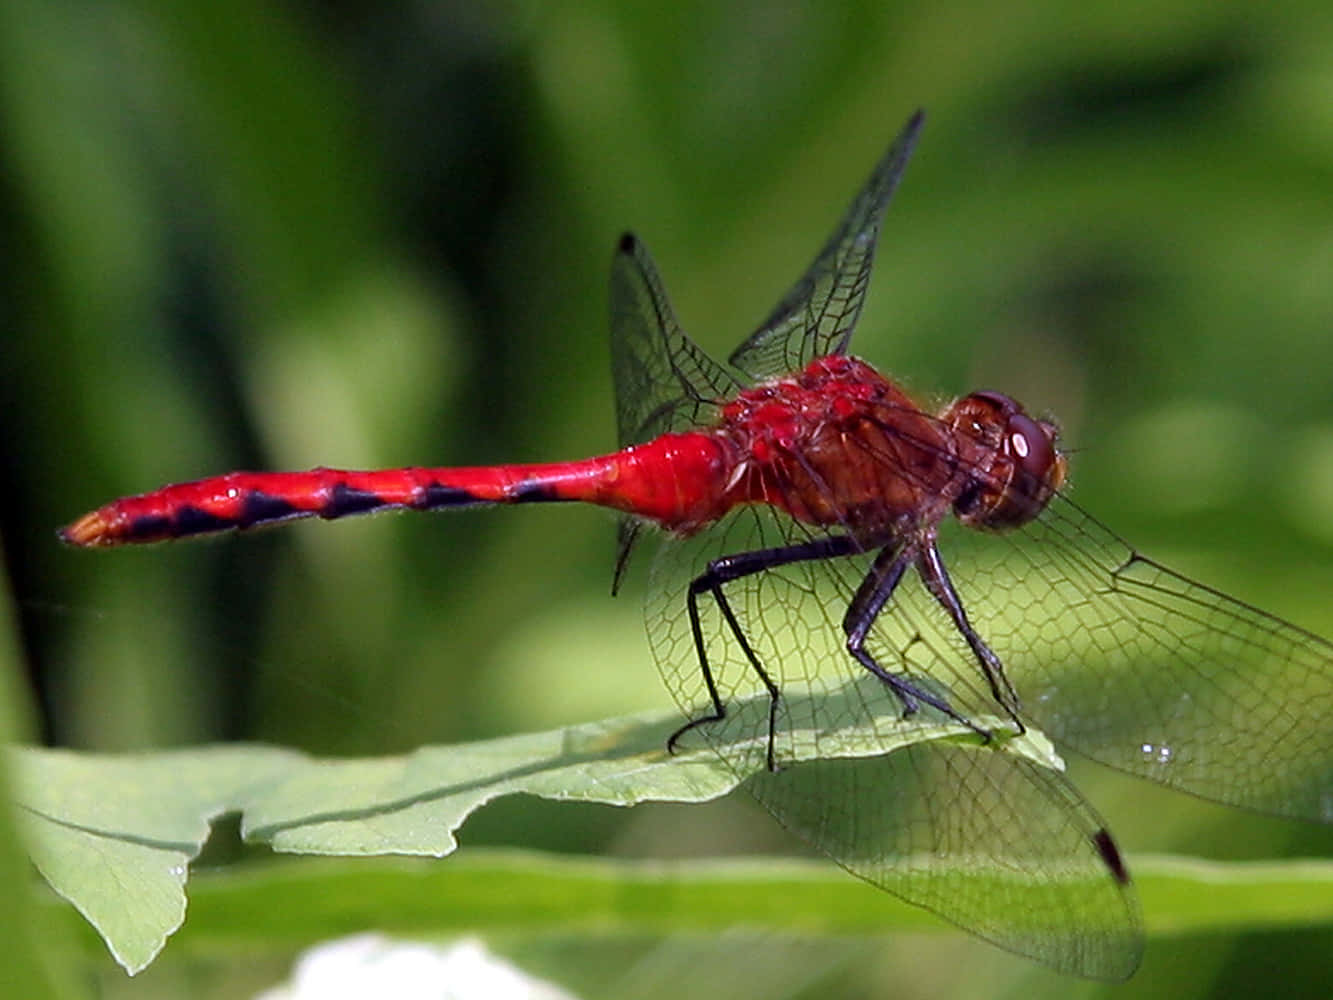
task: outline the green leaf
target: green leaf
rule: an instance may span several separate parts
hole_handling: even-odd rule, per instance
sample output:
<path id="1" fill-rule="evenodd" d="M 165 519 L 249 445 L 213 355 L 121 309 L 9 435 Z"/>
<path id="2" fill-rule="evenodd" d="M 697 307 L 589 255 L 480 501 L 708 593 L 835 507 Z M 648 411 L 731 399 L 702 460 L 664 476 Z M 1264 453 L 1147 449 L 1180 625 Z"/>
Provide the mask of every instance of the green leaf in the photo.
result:
<path id="1" fill-rule="evenodd" d="M 523 793 L 554 799 L 629 806 L 642 801 L 701 802 L 727 794 L 749 775 L 730 767 L 710 748 L 669 755 L 664 748 L 679 719 L 661 716 L 616 719 L 546 732 L 447 747 L 426 747 L 402 756 L 363 760 L 319 760 L 289 750 L 257 745 L 230 745 L 127 755 L 99 755 L 35 748 L 14 748 L 10 758 L 35 865 L 56 891 L 72 903 L 103 936 L 116 960 L 132 973 L 146 968 L 184 919 L 187 870 L 207 839 L 212 818 L 231 812 L 241 813 L 243 838 L 280 851 L 330 855 L 448 855 L 458 846 L 454 833 L 474 811 L 499 796 Z M 893 726 L 880 720 L 880 728 L 818 734 L 825 751 L 835 735 L 839 751 L 850 757 L 882 754 L 899 746 L 938 739 L 977 745 L 977 734 L 956 724 Z M 1039 735 L 1008 740 L 1004 748 L 1049 767 L 1060 765 Z M 797 761 L 813 756 L 816 741 L 814 733 L 795 733 L 792 743 Z M 768 711 L 758 704 L 740 704 L 736 714 Z"/>
<path id="2" fill-rule="evenodd" d="M 210 820 L 270 781 L 279 779 L 303 757 L 271 748 L 238 746 L 120 756 L 31 748 L 14 748 L 10 762 L 33 863 L 56 892 L 71 902 L 102 935 L 116 960 L 133 974 L 149 964 L 185 918 L 185 886 L 189 861 L 198 854 L 209 834 Z"/>
<path id="3" fill-rule="evenodd" d="M 148 966 L 185 919 L 187 870 L 209 836 L 211 820 L 225 813 L 240 813 L 242 838 L 280 851 L 328 855 L 447 855 L 457 848 L 455 833 L 472 812 L 499 796 L 517 793 L 626 806 L 645 801 L 699 802 L 725 795 L 750 776 L 730 767 L 712 748 L 667 755 L 664 744 L 679 722 L 673 715 L 633 717 L 375 759 L 322 759 L 262 745 L 229 745 L 126 755 L 99 755 L 26 747 L 12 748 L 9 757 L 33 862 L 58 894 L 70 901 L 103 937 L 116 960 L 132 974 Z M 481 851 L 443 867 L 410 864 L 282 866 L 202 882 L 193 889 L 197 907 L 195 934 L 303 944 L 359 924 L 415 933 L 485 928 L 538 929 L 608 926 L 641 931 L 718 928 L 763 918 L 781 929 L 843 934 L 944 926 L 937 918 L 845 877 L 831 865 L 781 861 L 659 866 L 596 861 L 573 862 Z M 1212 866 L 1175 859 L 1136 866 L 1137 880 L 1155 928 L 1170 930 L 1310 923 L 1333 919 L 1333 865 Z M 907 727 L 884 723 L 818 734 L 820 745 L 856 758 L 932 740 L 1021 755 L 1049 769 L 1064 766 L 1039 733 L 982 748 L 976 733 L 951 723 L 924 727 L 919 719 Z M 791 743 L 799 760 L 814 754 L 815 733 L 796 733 Z M 735 714 L 767 710 L 756 704 L 740 704 Z M 751 748 L 733 759 L 763 759 Z"/>

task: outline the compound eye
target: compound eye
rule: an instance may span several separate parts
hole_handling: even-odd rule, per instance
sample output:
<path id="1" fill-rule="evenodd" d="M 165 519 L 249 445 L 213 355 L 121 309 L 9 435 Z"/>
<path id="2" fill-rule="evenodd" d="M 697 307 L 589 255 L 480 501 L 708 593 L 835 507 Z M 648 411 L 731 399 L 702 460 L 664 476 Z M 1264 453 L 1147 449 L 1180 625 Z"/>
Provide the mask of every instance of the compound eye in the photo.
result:
<path id="1" fill-rule="evenodd" d="M 1056 462 L 1056 452 L 1050 431 L 1023 413 L 1015 413 L 1010 416 L 1007 423 L 1005 447 L 1025 479 L 1031 480 L 1034 486 L 1045 485 Z M 1058 488 L 1059 483 L 1050 484 Z"/>
<path id="2" fill-rule="evenodd" d="M 1010 413 L 1006 422 L 1003 443 L 1004 454 L 1012 464 L 1012 474 L 1007 484 L 994 495 L 985 510 L 977 519 L 983 525 L 994 530 L 1003 530 L 1027 523 L 1040 514 L 1064 479 L 1066 463 L 1054 446 L 1056 431 L 1053 425 L 1038 422 L 1021 412 Z"/>
<path id="3" fill-rule="evenodd" d="M 1056 446 L 1058 432 L 1055 424 L 1030 418 L 1014 400 L 1000 393 L 985 390 L 962 398 L 944 412 L 942 419 L 959 432 L 965 460 L 973 465 L 974 475 L 955 501 L 955 514 L 967 525 L 1001 532 L 1026 524 L 1039 516 L 1063 483 L 1068 463 Z"/>

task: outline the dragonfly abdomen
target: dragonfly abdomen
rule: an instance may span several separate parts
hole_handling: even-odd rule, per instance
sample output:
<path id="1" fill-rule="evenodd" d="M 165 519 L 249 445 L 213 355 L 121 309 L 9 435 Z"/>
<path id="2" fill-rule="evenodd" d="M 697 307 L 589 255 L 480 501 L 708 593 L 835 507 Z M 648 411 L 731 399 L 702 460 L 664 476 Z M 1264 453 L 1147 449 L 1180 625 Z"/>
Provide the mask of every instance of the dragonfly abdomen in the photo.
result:
<path id="1" fill-rule="evenodd" d="M 59 532 L 66 542 L 87 548 L 153 542 L 314 517 L 333 519 L 389 509 L 425 510 L 533 502 L 587 502 L 639 515 L 672 528 L 695 527 L 706 499 L 715 495 L 713 477 L 723 450 L 708 434 L 672 435 L 624 452 L 572 462 L 451 468 L 407 468 L 367 471 L 320 468 L 300 472 L 270 473 L 238 472 L 164 487 L 150 493 L 118 499 L 80 518 Z"/>
<path id="2" fill-rule="evenodd" d="M 333 519 L 389 509 L 438 509 L 492 504 L 571 499 L 537 475 L 526 474 L 523 466 L 448 469 L 408 468 L 392 470 L 358 471 L 323 468 L 287 473 L 240 472 L 164 487 L 153 492 L 117 500 L 81 517 L 59 533 L 66 542 L 87 547 L 158 541 L 276 523 L 306 517 Z"/>

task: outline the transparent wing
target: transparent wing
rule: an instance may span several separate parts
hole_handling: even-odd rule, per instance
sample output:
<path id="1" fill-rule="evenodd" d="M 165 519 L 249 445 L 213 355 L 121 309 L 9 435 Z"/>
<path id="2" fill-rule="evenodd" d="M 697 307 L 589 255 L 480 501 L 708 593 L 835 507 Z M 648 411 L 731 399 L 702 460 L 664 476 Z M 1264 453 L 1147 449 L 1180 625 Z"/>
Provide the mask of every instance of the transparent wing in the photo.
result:
<path id="1" fill-rule="evenodd" d="M 1143 950 L 1139 907 L 1131 886 L 1111 873 L 1099 844 L 1106 835 L 1101 819 L 1062 774 L 1005 751 L 941 744 L 917 744 L 880 757 L 810 761 L 777 773 L 760 773 L 746 786 L 783 825 L 824 852 L 848 871 L 993 943 L 1067 973 L 1103 980 L 1124 980 L 1136 970 Z"/>
<path id="2" fill-rule="evenodd" d="M 864 302 L 882 217 L 905 169 L 924 122 L 923 111 L 914 113 L 870 176 L 832 236 L 800 279 L 795 283 L 765 322 L 730 356 L 729 363 L 759 380 L 799 370 L 814 358 L 845 352 Z"/>
<path id="3" fill-rule="evenodd" d="M 679 326 L 656 268 L 645 246 L 632 234 L 623 235 L 613 258 L 610 286 L 612 372 L 615 391 L 619 447 L 645 442 L 664 433 L 713 423 L 718 402 L 734 396 L 742 388 L 736 377 L 706 354 Z M 620 518 L 613 592 L 617 591 L 643 523 L 629 516 Z"/>
<path id="4" fill-rule="evenodd" d="M 706 744 L 733 768 L 779 820 L 854 873 L 1001 945 L 1062 969 L 1105 979 L 1128 973 L 1138 959 L 1138 912 L 1097 815 L 1057 771 L 1013 751 L 1012 725 L 996 704 L 964 638 L 915 574 L 906 575 L 872 627 L 865 646 L 880 666 L 941 698 L 974 724 L 1000 735 L 989 748 L 960 726 L 955 740 L 938 739 L 951 720 L 927 706 L 905 718 L 901 699 L 848 656 L 842 618 L 876 553 L 787 564 L 722 585 L 736 628 L 708 592 L 699 596 L 699 636 L 727 716 L 686 731 L 682 746 Z M 972 624 L 1003 664 L 1034 731 L 1110 766 L 1225 804 L 1333 823 L 1333 644 L 1184 577 L 1145 557 L 1066 498 L 1057 495 L 1040 519 L 1020 531 L 999 535 L 970 531 L 953 522 L 941 526 L 939 547 Z M 691 720 L 712 714 L 687 607 L 688 585 L 719 555 L 788 547 L 819 537 L 819 531 L 766 509 L 739 509 L 699 537 L 666 540 L 656 565 L 646 616 L 655 657 L 669 691 Z M 773 744 L 780 773 L 765 774 L 770 699 L 737 638 L 739 632 L 780 691 Z"/>
<path id="5" fill-rule="evenodd" d="M 742 388 L 735 376 L 706 354 L 679 326 L 660 278 L 646 247 L 632 234 L 622 236 L 613 259 L 610 287 L 612 364 L 616 401 L 619 443 L 621 447 L 649 440 L 663 433 L 712 423 L 717 403 L 737 394 Z"/>
<path id="6" fill-rule="evenodd" d="M 902 699 L 849 656 L 842 620 L 876 553 L 790 563 L 723 584 L 725 604 L 706 591 L 697 596 L 697 619 L 688 614 L 690 585 L 720 556 L 804 546 L 825 534 L 766 508 L 739 508 L 696 537 L 665 539 L 645 611 L 653 650 L 666 685 L 691 721 L 712 717 L 713 697 L 700 666 L 700 646 L 726 716 L 685 729 L 678 745 L 708 744 L 779 820 L 858 875 L 999 944 L 1067 971 L 1102 978 L 1123 978 L 1137 965 L 1141 930 L 1127 875 L 1102 822 L 1051 760 L 1020 750 L 1037 730 L 1105 764 L 1226 804 L 1333 822 L 1333 644 L 1180 576 L 1141 555 L 1063 496 L 1034 523 L 1004 536 L 970 532 L 951 522 L 940 529 L 939 548 L 977 635 L 997 654 L 1035 730 L 1017 738 L 954 623 L 913 573 L 902 579 L 864 644 L 878 665 L 997 737 L 989 742 L 929 705 L 906 717 Z M 678 328 L 646 251 L 627 236 L 612 272 L 613 337 L 622 444 L 710 420 L 716 402 L 737 392 L 740 379 L 706 357 Z M 844 352 L 862 306 L 881 218 L 922 127 L 919 113 L 905 127 L 824 249 L 766 322 L 730 358 L 736 368 L 757 379 L 796 371 L 814 357 Z M 913 475 L 891 446 L 847 460 L 883 464 L 908 481 Z M 773 754 L 783 771 L 766 772 L 771 719 Z M 764 675 L 782 692 L 773 702 Z"/>
<path id="7" fill-rule="evenodd" d="M 1067 498 L 1057 497 L 1038 521 L 1012 536 L 988 537 L 958 529 L 940 543 L 957 588 L 977 628 L 1000 658 L 1023 703 L 1024 713 L 1056 741 L 1102 763 L 1214 801 L 1280 815 L 1333 823 L 1333 643 L 1180 575 L 1145 557 Z M 928 610 L 918 596 L 910 596 L 896 609 L 905 621 L 917 621 Z"/>
<path id="8" fill-rule="evenodd" d="M 926 707 L 907 719 L 895 694 L 852 661 L 844 646 L 841 618 L 874 554 L 785 565 L 726 585 L 728 600 L 746 640 L 781 690 L 775 748 L 782 771 L 766 772 L 769 698 L 716 604 L 706 594 L 699 604 L 701 635 L 727 716 L 684 733 L 680 748 L 711 747 L 780 822 L 853 873 L 990 941 L 1062 970 L 1096 978 L 1120 979 L 1134 971 L 1140 951 L 1139 916 L 1123 867 L 1102 846 L 1110 840 L 1099 817 L 1060 772 L 1009 750 L 1004 740 L 985 747 L 975 734 Z M 655 563 L 646 616 L 655 657 L 668 689 L 691 720 L 709 714 L 709 697 L 699 666 L 685 601 L 689 582 L 718 554 L 770 548 L 813 537 L 801 524 L 766 511 L 751 508 L 731 515 L 700 539 L 667 538 Z M 977 671 L 966 659 L 952 660 L 931 676 L 948 644 L 939 637 L 948 625 L 941 612 L 918 626 L 885 614 L 875 637 L 880 664 L 946 696 L 966 715 L 1000 731 L 1006 726 Z M 920 581 L 908 576 L 899 589 L 921 589 Z M 941 727 L 952 726 L 952 738 L 940 739 Z"/>
<path id="9" fill-rule="evenodd" d="M 1026 718 L 1058 744 L 1117 769 L 1223 804 L 1331 824 L 1333 816 L 1333 643 L 1189 579 L 1145 556 L 1063 495 L 1056 495 L 1035 523 L 1000 535 L 967 529 L 950 518 L 940 525 L 939 551 L 975 631 L 998 657 Z M 791 567 L 727 585 L 745 634 L 766 647 L 760 658 L 788 685 L 827 698 L 858 671 L 843 647 L 842 616 L 871 559 L 870 555 Z M 908 574 L 869 633 L 866 648 L 881 666 L 927 689 L 937 684 L 947 702 L 967 718 L 980 720 L 998 711 L 968 644 L 918 578 Z M 776 515 L 748 532 L 717 530 L 697 544 L 719 555 L 781 546 L 811 538 L 811 529 Z M 900 478 L 912 476 L 891 447 L 847 459 L 891 466 Z M 794 726 L 826 727 L 834 708 L 817 706 Z M 896 706 L 888 690 L 879 690 L 870 716 L 891 715 Z M 744 673 L 745 661 L 721 649 L 716 655 Z M 676 650 L 688 664 L 690 650 Z"/>

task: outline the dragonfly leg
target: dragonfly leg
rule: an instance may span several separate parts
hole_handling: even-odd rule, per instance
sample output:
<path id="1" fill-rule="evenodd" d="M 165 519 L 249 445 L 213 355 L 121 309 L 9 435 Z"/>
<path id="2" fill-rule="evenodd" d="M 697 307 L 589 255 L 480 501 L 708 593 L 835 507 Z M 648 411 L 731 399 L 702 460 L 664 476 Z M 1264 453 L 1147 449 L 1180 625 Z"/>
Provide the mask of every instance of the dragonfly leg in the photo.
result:
<path id="1" fill-rule="evenodd" d="M 907 568 L 918 557 L 915 544 L 897 544 L 885 547 L 876 558 L 849 605 L 842 624 L 846 637 L 846 649 L 859 664 L 886 684 L 902 703 L 904 718 L 915 714 L 924 702 L 955 721 L 971 729 L 988 741 L 993 735 L 958 712 L 943 698 L 927 690 L 904 676 L 891 672 L 880 665 L 865 647 L 865 642 L 879 614 L 892 596 Z"/>
<path id="2" fill-rule="evenodd" d="M 831 536 L 793 545 L 734 554 L 710 561 L 705 572 L 691 581 L 688 589 L 687 606 L 691 630 L 698 660 L 712 706 L 712 713 L 689 721 L 674 732 L 667 741 L 668 751 L 674 753 L 678 741 L 686 733 L 702 725 L 723 720 L 726 715 L 726 707 L 720 696 L 707 656 L 698 606 L 699 595 L 710 594 L 722 615 L 728 629 L 767 691 L 770 699 L 766 759 L 768 770 L 776 773 L 775 736 L 780 689 L 760 662 L 732 609 L 723 589 L 724 585 L 739 579 L 792 563 L 845 556 L 861 551 L 857 542 L 849 536 Z"/>
<path id="3" fill-rule="evenodd" d="M 1005 673 L 1000 659 L 987 645 L 971 626 L 961 601 L 951 582 L 933 537 L 918 549 L 916 556 L 918 571 L 927 589 L 948 614 L 974 654 L 996 702 L 1012 719 L 1020 736 L 1027 729 L 1018 717 L 1019 699 Z"/>

